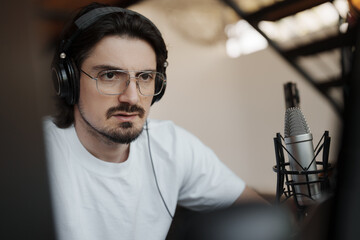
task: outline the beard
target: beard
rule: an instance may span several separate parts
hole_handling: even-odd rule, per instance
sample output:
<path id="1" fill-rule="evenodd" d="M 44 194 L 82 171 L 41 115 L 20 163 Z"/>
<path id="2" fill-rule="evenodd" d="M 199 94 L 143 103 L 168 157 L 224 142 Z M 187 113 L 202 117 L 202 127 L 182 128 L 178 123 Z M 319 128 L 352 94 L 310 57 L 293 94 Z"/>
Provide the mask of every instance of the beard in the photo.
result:
<path id="1" fill-rule="evenodd" d="M 134 141 L 139 137 L 143 130 L 143 126 L 137 127 L 136 128 L 132 122 L 124 122 L 120 123 L 115 127 L 103 127 L 103 128 L 95 126 L 89 122 L 85 116 L 84 111 L 80 103 L 79 102 L 78 107 L 80 115 L 83 120 L 87 125 L 89 130 L 92 135 L 99 136 L 99 135 L 109 141 L 113 143 L 124 144 L 128 144 Z M 106 119 L 109 119 L 115 112 L 120 111 L 131 113 L 134 112 L 138 113 L 139 118 L 144 118 L 145 114 L 145 110 L 139 106 L 134 105 L 130 105 L 127 103 L 122 103 L 115 107 L 110 108 L 106 113 Z"/>
<path id="2" fill-rule="evenodd" d="M 114 143 L 124 144 L 128 144 L 134 141 L 139 137 L 143 130 L 143 127 L 137 128 L 135 128 L 131 122 L 123 122 L 125 123 L 120 123 L 116 129 L 106 129 L 100 130 L 96 129 L 92 126 L 95 131 L 100 134 L 107 139 Z"/>

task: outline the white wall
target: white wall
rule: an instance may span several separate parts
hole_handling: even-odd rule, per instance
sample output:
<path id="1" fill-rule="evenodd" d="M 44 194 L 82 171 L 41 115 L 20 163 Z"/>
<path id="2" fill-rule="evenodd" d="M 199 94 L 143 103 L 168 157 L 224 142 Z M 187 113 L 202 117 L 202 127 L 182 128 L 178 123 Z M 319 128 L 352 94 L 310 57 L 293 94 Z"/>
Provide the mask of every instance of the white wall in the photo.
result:
<path id="1" fill-rule="evenodd" d="M 329 130 L 332 138 L 331 147 L 331 161 L 336 160 L 340 120 L 329 105 L 318 92 L 314 89 L 270 48 L 253 54 L 233 59 L 226 56 L 225 43 L 220 43 L 215 46 L 203 46 L 186 39 L 178 33 L 168 21 L 164 12 L 158 10 L 155 5 L 150 1 L 132 8 L 151 19 L 159 28 L 167 43 L 169 54 L 169 66 L 167 71 L 168 83 L 165 95 L 161 101 L 155 104 L 152 108 L 150 118 L 169 119 L 193 133 L 214 150 L 221 160 L 248 183 L 252 187 L 262 193 L 276 193 L 276 174 L 271 170 L 275 163 L 275 156 L 273 139 L 278 131 L 283 135 L 285 106 L 284 99 L 283 84 L 290 81 L 296 82 L 299 89 L 302 109 L 314 136 L 314 145 L 318 142 L 325 130 Z"/>

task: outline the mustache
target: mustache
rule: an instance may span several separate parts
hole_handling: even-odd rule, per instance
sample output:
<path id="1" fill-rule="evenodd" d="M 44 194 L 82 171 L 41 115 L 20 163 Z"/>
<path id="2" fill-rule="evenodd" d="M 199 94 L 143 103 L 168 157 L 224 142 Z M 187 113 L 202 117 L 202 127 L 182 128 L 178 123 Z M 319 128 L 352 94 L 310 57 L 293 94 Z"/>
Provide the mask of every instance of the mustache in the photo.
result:
<path id="1" fill-rule="evenodd" d="M 145 110 L 141 107 L 137 105 L 131 105 L 127 103 L 122 103 L 118 105 L 119 106 L 109 108 L 106 114 L 107 119 L 109 119 L 115 113 L 119 111 L 124 112 L 131 113 L 136 112 L 138 113 L 140 118 L 143 118 L 145 114 Z"/>

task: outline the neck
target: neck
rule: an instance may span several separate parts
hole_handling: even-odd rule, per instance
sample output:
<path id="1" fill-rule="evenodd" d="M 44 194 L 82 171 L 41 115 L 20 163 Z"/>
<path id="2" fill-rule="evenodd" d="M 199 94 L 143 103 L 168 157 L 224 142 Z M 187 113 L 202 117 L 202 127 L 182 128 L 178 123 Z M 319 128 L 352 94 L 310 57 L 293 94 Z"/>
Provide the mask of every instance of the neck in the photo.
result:
<path id="1" fill-rule="evenodd" d="M 126 161 L 128 157 L 129 153 L 129 144 L 122 144 L 113 142 L 90 127 L 83 119 L 80 115 L 78 109 L 75 109 L 74 114 L 75 129 L 78 137 L 83 146 L 94 156 L 99 159 L 107 162 L 120 163 Z"/>

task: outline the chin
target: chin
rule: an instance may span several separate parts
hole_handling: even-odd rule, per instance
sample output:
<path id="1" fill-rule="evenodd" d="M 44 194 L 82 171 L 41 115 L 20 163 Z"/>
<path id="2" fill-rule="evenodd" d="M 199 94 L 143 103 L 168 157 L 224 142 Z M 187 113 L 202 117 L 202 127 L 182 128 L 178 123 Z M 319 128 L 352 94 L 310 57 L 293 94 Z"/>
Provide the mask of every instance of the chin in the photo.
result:
<path id="1" fill-rule="evenodd" d="M 138 138 L 141 134 L 143 130 L 143 128 L 128 127 L 126 128 L 121 127 L 121 128 L 120 132 L 119 129 L 106 133 L 103 134 L 106 138 L 115 143 L 126 144 L 128 144 L 132 142 Z M 123 123 L 121 124 L 126 124 L 124 125 L 128 126 L 127 124 Z"/>

